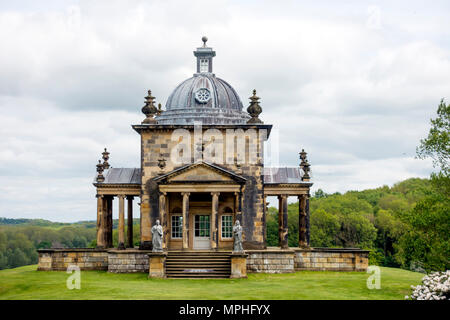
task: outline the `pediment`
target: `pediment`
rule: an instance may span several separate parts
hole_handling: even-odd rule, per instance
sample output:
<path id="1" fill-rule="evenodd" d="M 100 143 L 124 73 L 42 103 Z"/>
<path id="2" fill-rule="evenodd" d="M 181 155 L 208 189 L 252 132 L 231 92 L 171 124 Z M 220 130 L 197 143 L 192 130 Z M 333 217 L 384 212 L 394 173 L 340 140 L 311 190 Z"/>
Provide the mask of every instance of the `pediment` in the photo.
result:
<path id="1" fill-rule="evenodd" d="M 161 177 L 156 178 L 155 180 L 163 182 L 174 183 L 192 182 L 197 183 L 208 183 L 212 182 L 227 183 L 240 183 L 245 182 L 246 179 L 229 171 L 214 165 L 202 162 L 202 163 L 193 164 L 176 169 Z"/>
<path id="2" fill-rule="evenodd" d="M 169 182 L 190 181 L 234 181 L 230 177 L 209 168 L 202 166 L 198 166 L 167 179 Z"/>

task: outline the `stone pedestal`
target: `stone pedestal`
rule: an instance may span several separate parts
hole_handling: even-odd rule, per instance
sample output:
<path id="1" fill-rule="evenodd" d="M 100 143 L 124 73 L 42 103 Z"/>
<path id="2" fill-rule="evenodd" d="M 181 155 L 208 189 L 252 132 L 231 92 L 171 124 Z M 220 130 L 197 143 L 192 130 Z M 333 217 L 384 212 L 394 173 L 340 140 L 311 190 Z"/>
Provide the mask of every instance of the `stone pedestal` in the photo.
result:
<path id="1" fill-rule="evenodd" d="M 247 278 L 247 257 L 248 255 L 244 253 L 232 253 L 231 258 L 231 274 L 230 278 L 236 279 L 237 278 Z"/>
<path id="2" fill-rule="evenodd" d="M 149 256 L 149 278 L 165 278 L 166 276 L 166 269 L 165 271 L 167 253 L 165 252 L 153 252 L 148 254 Z"/>

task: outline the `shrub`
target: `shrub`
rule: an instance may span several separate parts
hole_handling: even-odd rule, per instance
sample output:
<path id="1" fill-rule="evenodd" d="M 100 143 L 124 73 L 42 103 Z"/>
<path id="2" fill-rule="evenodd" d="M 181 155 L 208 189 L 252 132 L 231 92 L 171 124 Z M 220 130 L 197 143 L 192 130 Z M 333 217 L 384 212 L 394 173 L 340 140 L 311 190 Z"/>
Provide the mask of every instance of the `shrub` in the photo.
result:
<path id="1" fill-rule="evenodd" d="M 425 276 L 422 280 L 422 284 L 417 286 L 411 286 L 413 291 L 410 297 L 406 296 L 405 299 L 420 300 L 450 300 L 450 270 L 443 272 L 436 272 Z"/>

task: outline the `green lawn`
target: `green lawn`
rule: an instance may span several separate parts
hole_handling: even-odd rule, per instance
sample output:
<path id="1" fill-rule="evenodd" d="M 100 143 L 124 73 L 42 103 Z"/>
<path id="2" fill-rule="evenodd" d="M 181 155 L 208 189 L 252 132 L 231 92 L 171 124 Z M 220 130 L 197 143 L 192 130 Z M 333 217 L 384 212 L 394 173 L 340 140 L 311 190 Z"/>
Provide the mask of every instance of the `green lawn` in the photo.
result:
<path id="1" fill-rule="evenodd" d="M 392 268 L 381 268 L 381 289 L 368 290 L 366 286 L 366 281 L 369 275 L 361 272 L 324 272 L 304 271 L 291 274 L 249 274 L 248 279 L 238 279 L 234 280 L 224 279 L 210 280 L 147 279 L 147 274 L 115 274 L 97 271 L 81 271 L 81 290 L 70 290 L 66 288 L 66 279 L 70 276 L 64 272 L 48 272 L 36 271 L 37 265 L 0 271 L 0 299 L 156 299 L 404 299 L 404 296 L 410 294 L 410 286 L 419 284 L 423 274 Z"/>

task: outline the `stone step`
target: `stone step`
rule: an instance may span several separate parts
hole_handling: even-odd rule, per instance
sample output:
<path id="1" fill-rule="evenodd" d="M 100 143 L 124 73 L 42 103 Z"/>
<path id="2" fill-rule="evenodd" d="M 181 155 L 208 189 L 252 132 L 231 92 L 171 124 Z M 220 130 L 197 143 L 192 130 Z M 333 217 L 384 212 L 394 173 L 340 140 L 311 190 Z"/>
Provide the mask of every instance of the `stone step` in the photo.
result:
<path id="1" fill-rule="evenodd" d="M 166 258 L 166 261 L 183 262 L 190 261 L 207 262 L 212 261 L 221 262 L 225 262 L 230 261 L 230 258 L 200 258 L 194 258 L 185 257 L 181 258 L 175 258 L 177 259 L 171 258 Z"/>
<path id="2" fill-rule="evenodd" d="M 166 259 L 166 276 L 169 278 L 229 278 L 231 274 L 231 262 L 230 253 L 226 252 L 181 252 L 169 252 Z"/>
<path id="3" fill-rule="evenodd" d="M 180 266 L 167 266 L 166 269 L 169 270 L 178 270 L 193 269 L 197 269 L 201 270 L 206 269 L 210 270 L 211 269 L 217 269 L 230 270 L 231 268 L 231 266 L 217 266 L 199 265 L 191 265 L 193 266 L 187 265 L 184 265 Z"/>
<path id="4" fill-rule="evenodd" d="M 209 278 L 216 279 L 225 279 L 230 277 L 230 275 L 228 274 L 221 275 L 209 274 L 201 274 L 197 275 L 191 274 L 181 274 L 179 275 L 171 275 L 167 277 L 169 278 L 188 279 L 192 279 L 196 278 L 201 279 Z"/>

